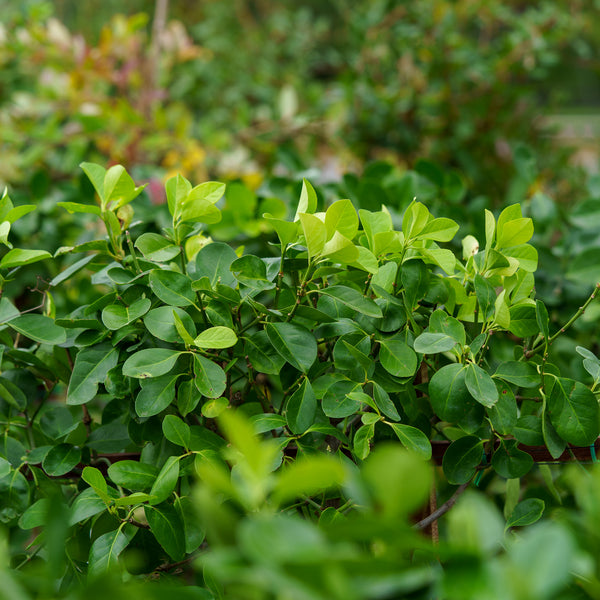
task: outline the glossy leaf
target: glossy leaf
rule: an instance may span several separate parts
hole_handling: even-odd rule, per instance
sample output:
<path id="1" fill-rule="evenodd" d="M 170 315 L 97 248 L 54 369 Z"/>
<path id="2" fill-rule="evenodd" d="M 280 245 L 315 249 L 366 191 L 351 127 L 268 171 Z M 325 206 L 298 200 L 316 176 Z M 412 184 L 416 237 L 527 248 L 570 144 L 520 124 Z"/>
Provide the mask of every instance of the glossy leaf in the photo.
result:
<path id="1" fill-rule="evenodd" d="M 141 380 L 141 388 L 137 395 L 135 402 L 135 411 L 141 417 L 150 417 L 158 414 L 167 408 L 173 401 L 175 397 L 175 386 L 179 375 L 174 375 L 167 374 L 160 376 Z"/>
<path id="2" fill-rule="evenodd" d="M 52 447 L 42 462 L 42 466 L 44 470 L 48 475 L 56 477 L 64 475 L 72 470 L 81 460 L 81 449 L 70 444 L 63 443 Z"/>
<path id="3" fill-rule="evenodd" d="M 388 338 L 383 340 L 379 340 L 380 346 L 379 358 L 384 369 L 396 377 L 410 377 L 416 372 L 418 361 L 415 351 L 399 337 L 395 338 Z"/>
<path id="4" fill-rule="evenodd" d="M 185 556 L 185 547 L 184 524 L 179 511 L 171 504 L 163 503 L 158 505 L 145 507 L 145 514 L 151 531 L 157 540 L 173 561 L 179 561 Z"/>
<path id="5" fill-rule="evenodd" d="M 303 434 L 313 424 L 317 407 L 317 400 L 308 378 L 305 378 L 300 386 L 290 397 L 286 405 L 286 410 L 285 414 L 287 423 L 293 434 Z"/>
<path id="6" fill-rule="evenodd" d="M 123 365 L 123 373 L 126 377 L 145 378 L 158 377 L 167 373 L 172 370 L 179 356 L 185 352 L 162 348 L 152 348 L 138 351 L 129 357 Z"/>
<path id="7" fill-rule="evenodd" d="M 103 383 L 109 371 L 117 365 L 119 354 L 117 349 L 106 343 L 102 343 L 88 348 L 84 348 L 77 354 L 67 392 L 67 404 L 75 405 L 84 404 L 93 399 L 97 393 L 99 384 Z"/>
<path id="8" fill-rule="evenodd" d="M 191 434 L 190 427 L 178 417 L 174 415 L 167 415 L 163 420 L 162 425 L 162 429 L 166 439 L 176 445 L 188 448 L 190 443 Z"/>
<path id="9" fill-rule="evenodd" d="M 228 327 L 218 326 L 209 328 L 201 332 L 194 340 L 194 345 L 203 349 L 222 349 L 229 348 L 235 345 L 238 339 L 234 331 Z"/>
<path id="10" fill-rule="evenodd" d="M 136 534 L 138 529 L 132 525 L 126 524 L 113 531 L 110 531 L 97 538 L 93 543 L 90 550 L 88 571 L 90 577 L 94 578 L 106 575 L 109 572 L 117 565 L 119 556 L 128 545 Z"/>
<path id="11" fill-rule="evenodd" d="M 195 377 L 194 381 L 197 388 L 203 395 L 209 398 L 217 398 L 222 395 L 226 387 L 227 378 L 225 373 L 220 366 L 208 359 L 198 354 L 194 354 L 194 371 Z"/>
<path id="12" fill-rule="evenodd" d="M 372 300 L 364 296 L 359 292 L 353 288 L 342 286 L 337 286 L 333 285 L 319 290 L 319 294 L 334 298 L 347 306 L 360 313 L 370 317 L 381 318 L 382 314 L 380 307 Z"/>
<path id="13" fill-rule="evenodd" d="M 434 354 L 451 350 L 457 343 L 453 337 L 443 333 L 438 333 L 424 332 L 417 337 L 414 342 L 414 351 L 423 354 Z"/>
<path id="14" fill-rule="evenodd" d="M 579 382 L 570 379 L 559 377 L 555 382 L 548 400 L 548 406 L 551 422 L 558 434 L 567 442 L 579 446 L 587 446 L 593 443 L 599 435 L 599 407 L 595 395 L 586 386 Z"/>
<path id="15" fill-rule="evenodd" d="M 105 326 L 111 330 L 117 330 L 135 321 L 147 313 L 151 305 L 151 300 L 147 298 L 141 298 L 133 302 L 129 307 L 122 304 L 111 304 L 104 308 L 102 312 L 102 320 Z"/>
<path id="16" fill-rule="evenodd" d="M 443 470 L 449 483 L 456 485 L 468 482 L 473 476 L 482 460 L 483 452 L 483 442 L 477 436 L 465 436 L 451 443 L 444 455 L 442 463 Z"/>
<path id="17" fill-rule="evenodd" d="M 313 334 L 307 329 L 299 325 L 291 323 L 270 323 L 266 325 L 266 332 L 269 339 L 276 351 L 288 362 L 297 369 L 306 373 L 317 358 L 317 344 Z"/>
<path id="18" fill-rule="evenodd" d="M 155 269 L 150 272 L 149 279 L 149 283 L 152 290 L 157 297 L 167 305 L 176 307 L 194 305 L 196 298 L 195 292 L 193 291 L 190 278 L 177 272 L 165 270 Z"/>
<path id="19" fill-rule="evenodd" d="M 30 339 L 40 343 L 54 345 L 63 344 L 66 340 L 66 332 L 64 328 L 56 325 L 52 319 L 48 317 L 36 314 L 26 314 L 12 319 L 6 324 L 10 327 L 22 335 Z"/>
<path id="20" fill-rule="evenodd" d="M 428 437 L 420 430 L 414 427 L 400 423 L 387 423 L 394 431 L 396 435 L 403 445 L 406 448 L 425 460 L 429 460 L 432 455 L 432 449 Z"/>
<path id="21" fill-rule="evenodd" d="M 492 378 L 480 367 L 474 363 L 469 363 L 466 368 L 465 383 L 471 396 L 481 404 L 487 408 L 491 408 L 498 400 L 498 391 Z"/>
<path id="22" fill-rule="evenodd" d="M 108 471 L 109 478 L 117 485 L 133 491 L 145 491 L 150 489 L 154 483 L 159 471 L 154 465 L 132 460 L 121 460 L 109 466 Z"/>
<path id="23" fill-rule="evenodd" d="M 493 468 L 499 475 L 508 479 L 519 478 L 527 474 L 533 465 L 533 460 L 532 456 L 519 449 L 515 440 L 502 441 L 504 442 L 494 452 L 491 463 Z"/>
<path id="24" fill-rule="evenodd" d="M 179 342 L 181 337 L 175 323 L 174 313 L 178 316 L 187 331 L 190 335 L 195 336 L 196 332 L 195 326 L 193 321 L 189 314 L 179 307 L 166 306 L 162 306 L 151 310 L 143 317 L 144 324 L 150 333 L 155 337 L 161 340 L 173 343 Z"/>
<path id="25" fill-rule="evenodd" d="M 152 497 L 150 504 L 153 505 L 159 504 L 166 500 L 171 494 L 175 488 L 179 477 L 179 457 L 175 456 L 169 456 L 156 478 L 152 486 L 150 493 Z"/>

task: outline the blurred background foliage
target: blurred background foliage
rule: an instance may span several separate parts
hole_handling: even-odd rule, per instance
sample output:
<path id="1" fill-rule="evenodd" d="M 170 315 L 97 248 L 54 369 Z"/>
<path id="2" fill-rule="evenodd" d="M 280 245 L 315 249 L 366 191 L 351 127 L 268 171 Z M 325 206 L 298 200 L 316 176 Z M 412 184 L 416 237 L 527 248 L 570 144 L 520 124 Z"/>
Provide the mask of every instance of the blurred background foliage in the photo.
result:
<path id="1" fill-rule="evenodd" d="M 218 239 L 263 245 L 268 251 L 269 231 L 262 212 L 282 213 L 297 196 L 302 176 L 311 178 L 323 201 L 348 196 L 356 206 L 376 210 L 383 203 L 400 213 L 415 195 L 440 216 L 450 216 L 462 225 L 461 233 L 481 236 L 483 207 L 495 210 L 517 201 L 536 222 L 536 244 L 540 253 L 538 291 L 548 305 L 565 314 L 577 305 L 600 274 L 585 267 L 599 263 L 600 183 L 598 178 L 600 121 L 593 108 L 600 98 L 599 0 L 432 0 L 396 1 L 236 0 L 230 2 L 169 0 L 94 1 L 0 0 L 0 185 L 8 185 L 15 203 L 36 203 L 39 209 L 19 222 L 13 231 L 31 246 L 55 249 L 94 237 L 85 218 L 70 219 L 55 208 L 58 201 L 94 201 L 93 191 L 76 166 L 83 160 L 106 164 L 123 163 L 147 189 L 134 206 L 142 221 L 150 217 L 161 227 L 166 217 L 161 182 L 177 171 L 196 182 L 214 178 L 237 183 L 226 196 L 222 222 L 208 232 Z M 45 274 L 36 274 L 47 281 L 65 266 L 57 260 Z M 23 286 L 17 280 L 14 295 L 22 294 Z"/>

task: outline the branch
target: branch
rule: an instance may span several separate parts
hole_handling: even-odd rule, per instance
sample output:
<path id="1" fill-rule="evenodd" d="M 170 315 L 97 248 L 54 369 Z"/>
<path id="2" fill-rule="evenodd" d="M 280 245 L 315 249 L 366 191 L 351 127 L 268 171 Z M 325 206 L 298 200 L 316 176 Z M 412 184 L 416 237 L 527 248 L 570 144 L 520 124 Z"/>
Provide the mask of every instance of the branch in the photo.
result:
<path id="1" fill-rule="evenodd" d="M 442 516 L 451 509 L 458 499 L 461 494 L 466 490 L 470 483 L 470 481 L 460 485 L 450 499 L 449 499 L 436 510 L 413 526 L 414 529 L 423 530 L 438 520 Z"/>

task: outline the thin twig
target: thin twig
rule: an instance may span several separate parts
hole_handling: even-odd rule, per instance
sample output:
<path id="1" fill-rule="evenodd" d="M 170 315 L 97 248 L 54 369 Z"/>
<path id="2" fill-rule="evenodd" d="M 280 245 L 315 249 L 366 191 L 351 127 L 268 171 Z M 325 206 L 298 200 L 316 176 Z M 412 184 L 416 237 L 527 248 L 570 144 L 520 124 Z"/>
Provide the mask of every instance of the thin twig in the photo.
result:
<path id="1" fill-rule="evenodd" d="M 436 510 L 413 526 L 414 529 L 423 530 L 438 520 L 442 516 L 451 509 L 458 499 L 461 494 L 466 490 L 470 483 L 470 481 L 460 485 L 450 499 L 449 499 Z"/>

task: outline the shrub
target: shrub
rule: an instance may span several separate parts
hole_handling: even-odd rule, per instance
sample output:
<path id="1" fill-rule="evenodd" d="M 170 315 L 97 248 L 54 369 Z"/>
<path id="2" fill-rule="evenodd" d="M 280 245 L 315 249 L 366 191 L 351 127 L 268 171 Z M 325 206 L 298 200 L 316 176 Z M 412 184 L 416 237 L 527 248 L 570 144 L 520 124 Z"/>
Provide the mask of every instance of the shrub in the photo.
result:
<path id="1" fill-rule="evenodd" d="M 508 528 L 539 520 L 546 502 L 530 496 L 519 506 L 519 479 L 537 485 L 531 446 L 546 445 L 548 459 L 558 459 L 569 445 L 595 448 L 599 424 L 596 390 L 600 360 L 588 349 L 578 348 L 586 375 L 566 377 L 552 358 L 553 343 L 579 318 L 596 294 L 556 332 L 551 331 L 545 303 L 534 297 L 535 248 L 529 244 L 534 224 L 513 204 L 497 215 L 485 210 L 485 236 L 479 241 L 470 235 L 462 239 L 462 260 L 442 245 L 451 241 L 460 226 L 448 217 L 434 217 L 421 202 L 410 202 L 397 229 L 388 209 L 356 211 L 350 200 L 337 200 L 319 212 L 318 196 L 306 180 L 291 220 L 264 215 L 279 237 L 275 256 L 258 256 L 203 237 L 203 226 L 218 222 L 225 185 L 213 181 L 193 187 L 182 175 L 168 180 L 165 191 L 172 223 L 161 232 L 146 231 L 133 240 L 131 203 L 142 191 L 122 167 L 82 164 L 99 197 L 99 204 L 60 203 L 69 213 L 86 212 L 101 220 L 108 235 L 67 250 L 84 256 L 55 278 L 45 299 L 44 314 L 22 312 L 5 296 L 0 303 L 4 325 L 0 406 L 4 431 L 1 449 L 2 521 L 10 528 L 16 563 L 29 564 L 38 552 L 66 590 L 81 571 L 92 580 L 119 564 L 136 574 L 168 572 L 200 555 L 206 570 L 196 581 L 220 598 L 222 582 L 235 597 L 261 597 L 288 576 L 291 597 L 303 598 L 321 588 L 325 597 L 377 597 L 379 588 L 401 593 L 442 585 L 451 598 L 452 592 L 426 564 L 436 551 L 429 548 L 412 579 L 394 579 L 386 568 L 397 569 L 394 557 L 423 545 L 408 535 L 407 519 L 427 498 L 430 474 L 423 464 L 436 448 L 446 482 L 438 484 L 441 495 L 475 480 L 507 480 L 505 507 Z M 91 272 L 92 287 L 80 307 L 55 318 L 51 300 L 70 278 Z M 22 266 L 49 256 L 41 251 L 11 249 L 0 262 L 8 280 Z M 394 531 L 399 522 L 405 534 L 368 558 L 352 542 L 374 540 L 372 532 Z M 501 519 L 485 500 L 471 499 L 480 526 L 493 529 L 490 540 L 501 540 Z M 11 223 L 30 208 L 13 208 L 6 194 L 2 201 L 6 246 Z M 32 551 L 23 550 L 28 530 L 55 521 L 58 529 L 32 541 Z M 532 535 L 572 544 L 572 532 L 549 526 Z M 548 504 L 561 500 L 549 468 L 539 470 L 551 493 L 541 492 Z M 332 562 L 314 560 L 332 554 L 329 543 L 348 549 Z M 464 539 L 465 549 L 486 554 L 487 543 Z M 364 560 L 384 570 L 375 577 L 355 567 Z M 471 509 L 465 508 L 448 522 L 452 533 Z M 568 581 L 568 572 L 547 588 L 553 592 Z M 269 575 L 256 580 L 252 572 L 260 564 Z M 392 439 L 410 453 L 384 448 Z M 267 546 L 257 554 L 253 539 Z M 193 492 L 196 476 L 204 486 Z M 308 567 L 311 580 L 301 583 Z"/>

